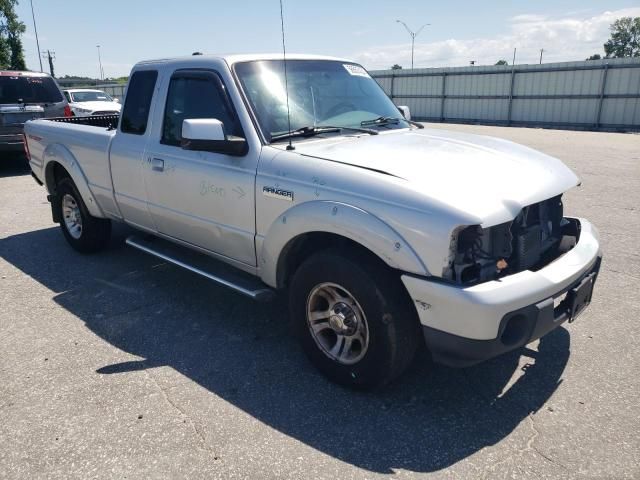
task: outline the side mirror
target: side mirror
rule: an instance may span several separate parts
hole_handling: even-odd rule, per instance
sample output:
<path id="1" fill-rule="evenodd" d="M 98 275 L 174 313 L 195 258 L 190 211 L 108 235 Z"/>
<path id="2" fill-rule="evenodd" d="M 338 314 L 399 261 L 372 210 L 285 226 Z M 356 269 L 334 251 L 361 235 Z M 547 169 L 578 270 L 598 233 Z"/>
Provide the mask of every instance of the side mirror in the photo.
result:
<path id="1" fill-rule="evenodd" d="M 219 120 L 215 119 L 184 119 L 182 126 L 182 136 L 181 147 L 186 150 L 203 151 L 207 151 L 217 153 L 221 153 L 234 156 L 241 156 L 246 154 L 247 148 L 247 143 L 244 138 L 226 135 L 223 123 Z"/>
<path id="2" fill-rule="evenodd" d="M 410 110 L 408 106 L 398 106 L 397 108 L 406 120 L 411 120 L 411 115 Z"/>

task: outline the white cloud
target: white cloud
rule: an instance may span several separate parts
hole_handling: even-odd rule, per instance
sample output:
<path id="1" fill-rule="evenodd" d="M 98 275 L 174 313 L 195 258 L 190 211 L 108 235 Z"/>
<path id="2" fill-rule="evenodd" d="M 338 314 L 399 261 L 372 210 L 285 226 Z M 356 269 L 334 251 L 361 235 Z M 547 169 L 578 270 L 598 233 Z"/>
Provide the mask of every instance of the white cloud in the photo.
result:
<path id="1" fill-rule="evenodd" d="M 500 59 L 512 60 L 513 48 L 517 48 L 516 63 L 539 63 L 540 48 L 544 49 L 543 62 L 552 62 L 583 60 L 592 54 L 597 53 L 603 54 L 603 45 L 609 36 L 609 26 L 615 19 L 626 16 L 640 16 L 640 9 L 635 7 L 613 11 L 607 11 L 594 16 L 572 16 L 552 17 L 535 14 L 522 14 L 510 18 L 510 30 L 508 34 L 489 38 L 480 38 L 465 40 L 450 39 L 427 43 L 415 43 L 415 67 L 468 66 L 470 60 L 475 60 L 478 64 L 491 65 Z M 397 63 L 409 68 L 411 52 L 410 44 L 373 47 L 356 53 L 352 56 L 370 69 L 383 69 Z"/>

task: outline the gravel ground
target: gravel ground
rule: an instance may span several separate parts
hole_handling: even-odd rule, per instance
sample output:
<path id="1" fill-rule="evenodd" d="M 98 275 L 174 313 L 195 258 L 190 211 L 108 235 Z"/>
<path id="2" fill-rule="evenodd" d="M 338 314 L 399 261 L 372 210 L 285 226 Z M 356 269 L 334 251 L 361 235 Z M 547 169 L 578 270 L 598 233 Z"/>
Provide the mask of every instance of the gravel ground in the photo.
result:
<path id="1" fill-rule="evenodd" d="M 640 214 L 640 135 L 452 125 L 434 126 L 507 138 L 560 157 L 581 176 L 584 184 L 565 195 L 565 211 L 591 219 L 600 229 L 605 258 L 592 306 L 574 323 L 521 350 L 468 369 L 427 368 L 424 357 L 394 386 L 375 395 L 350 392 L 327 382 L 307 363 L 283 321 L 284 303 L 257 304 L 195 276 L 123 246 L 128 230 L 118 227 L 108 252 L 83 257 L 70 249 L 52 222 L 44 189 L 34 183 L 20 159 L 0 163 L 0 478 L 293 478 L 640 478 L 640 292 Z"/>

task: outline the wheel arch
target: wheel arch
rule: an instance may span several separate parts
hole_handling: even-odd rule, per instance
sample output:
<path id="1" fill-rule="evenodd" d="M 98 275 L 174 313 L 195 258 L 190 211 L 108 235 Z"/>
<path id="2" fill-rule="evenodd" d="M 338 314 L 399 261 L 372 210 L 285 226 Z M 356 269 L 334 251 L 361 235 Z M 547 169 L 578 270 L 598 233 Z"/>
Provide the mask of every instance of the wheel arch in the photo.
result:
<path id="1" fill-rule="evenodd" d="M 395 230 L 376 216 L 359 208 L 344 203 L 329 201 L 315 201 L 297 205 L 279 216 L 273 223 L 263 239 L 259 254 L 259 259 L 262 279 L 269 285 L 280 288 L 286 286 L 288 278 L 302 261 L 313 252 L 332 247 L 346 247 L 363 255 L 371 256 L 388 266 L 398 270 L 424 275 L 429 275 L 426 267 L 412 248 Z"/>
<path id="2" fill-rule="evenodd" d="M 58 181 L 65 176 L 71 178 L 79 192 L 90 214 L 95 217 L 102 218 L 106 218 L 100 207 L 91 190 L 87 179 L 84 172 L 75 158 L 67 148 L 59 144 L 49 144 L 43 154 L 45 164 L 44 169 L 45 184 L 48 192 L 54 197 L 56 194 L 56 186 Z"/>

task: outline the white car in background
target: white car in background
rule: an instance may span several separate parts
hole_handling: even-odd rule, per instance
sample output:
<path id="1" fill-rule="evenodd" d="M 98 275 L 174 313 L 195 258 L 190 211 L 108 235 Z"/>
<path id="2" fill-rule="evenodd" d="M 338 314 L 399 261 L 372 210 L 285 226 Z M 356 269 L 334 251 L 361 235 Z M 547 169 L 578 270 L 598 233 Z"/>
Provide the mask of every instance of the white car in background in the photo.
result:
<path id="1" fill-rule="evenodd" d="M 115 99 L 103 91 L 90 89 L 68 89 L 63 91 L 66 98 L 75 116 L 107 115 L 120 114 L 121 106 L 117 99 Z"/>

